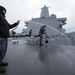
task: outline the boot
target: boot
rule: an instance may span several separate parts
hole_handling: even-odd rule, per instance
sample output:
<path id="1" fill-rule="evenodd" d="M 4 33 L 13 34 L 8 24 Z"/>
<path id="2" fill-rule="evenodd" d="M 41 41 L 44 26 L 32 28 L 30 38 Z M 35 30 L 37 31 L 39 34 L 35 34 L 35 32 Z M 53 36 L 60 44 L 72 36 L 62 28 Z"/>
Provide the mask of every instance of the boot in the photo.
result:
<path id="1" fill-rule="evenodd" d="M 41 46 L 43 46 L 43 44 L 38 44 Z"/>
<path id="2" fill-rule="evenodd" d="M 6 62 L 1 62 L 1 66 L 8 66 L 8 63 Z"/>
<path id="3" fill-rule="evenodd" d="M 4 68 L 0 66 L 0 74 L 1 74 L 6 72 L 6 68 L 5 70 Z"/>

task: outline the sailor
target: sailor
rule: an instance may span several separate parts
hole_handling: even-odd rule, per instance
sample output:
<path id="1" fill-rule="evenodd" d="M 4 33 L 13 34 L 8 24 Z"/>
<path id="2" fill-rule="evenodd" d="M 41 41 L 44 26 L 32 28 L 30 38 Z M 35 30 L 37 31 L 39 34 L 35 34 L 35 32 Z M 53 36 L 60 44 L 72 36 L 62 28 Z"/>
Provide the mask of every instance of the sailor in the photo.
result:
<path id="1" fill-rule="evenodd" d="M 12 36 L 14 39 L 16 32 L 15 31 L 12 31 Z"/>
<path id="2" fill-rule="evenodd" d="M 25 37 L 31 37 L 32 33 L 32 29 L 30 29 L 29 34 L 25 35 Z"/>
<path id="3" fill-rule="evenodd" d="M 29 36 L 33 35 L 32 34 L 32 28 L 29 32 Z"/>
<path id="4" fill-rule="evenodd" d="M 43 36 L 44 33 L 46 36 L 46 28 L 45 30 L 46 26 L 47 25 L 43 25 L 40 29 L 39 33 L 40 41 L 40 46 L 43 46 L 42 42 Z"/>
<path id="5" fill-rule="evenodd" d="M 3 60 L 5 56 L 7 49 L 7 39 L 9 36 L 9 29 L 10 29 L 16 26 L 20 23 L 20 20 L 19 20 L 13 24 L 11 26 L 5 18 L 6 10 L 3 6 L 0 6 L 0 74 L 3 73 L 7 72 L 5 71 L 7 70 L 2 67 L 3 66 L 7 66 L 9 64 L 7 62 L 3 62 Z"/>

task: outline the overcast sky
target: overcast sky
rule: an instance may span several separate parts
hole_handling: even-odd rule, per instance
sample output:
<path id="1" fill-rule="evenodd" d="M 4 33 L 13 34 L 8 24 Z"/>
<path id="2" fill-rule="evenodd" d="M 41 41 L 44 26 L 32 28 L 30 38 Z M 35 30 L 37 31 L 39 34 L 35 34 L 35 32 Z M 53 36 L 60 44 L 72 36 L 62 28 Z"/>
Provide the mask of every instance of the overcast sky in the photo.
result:
<path id="1" fill-rule="evenodd" d="M 24 24 L 25 26 L 24 22 L 28 20 L 31 20 L 32 16 L 34 18 L 40 17 L 40 12 L 41 12 L 40 8 L 42 8 L 45 4 L 47 7 L 51 7 L 49 8 L 49 12 L 50 14 L 48 15 L 55 14 L 56 14 L 57 18 L 61 18 L 66 17 L 67 19 L 67 23 L 63 28 L 67 29 L 66 30 L 66 32 L 71 32 L 75 31 L 75 0 L 0 0 L 0 5 L 4 6 L 7 10 L 6 18 L 10 24 L 11 24 L 17 21 L 17 20 L 21 20 L 21 24 L 20 22 L 19 26 L 16 31 L 19 32 L 17 31 L 21 32 L 22 29 L 25 28 Z"/>

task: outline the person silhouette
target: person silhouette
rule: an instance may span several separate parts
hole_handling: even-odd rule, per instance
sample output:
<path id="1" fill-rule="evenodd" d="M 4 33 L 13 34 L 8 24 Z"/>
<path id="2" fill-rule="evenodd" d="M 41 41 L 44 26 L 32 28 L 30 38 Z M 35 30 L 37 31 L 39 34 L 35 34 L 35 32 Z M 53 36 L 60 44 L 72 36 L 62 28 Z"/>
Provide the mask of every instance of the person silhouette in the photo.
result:
<path id="1" fill-rule="evenodd" d="M 47 25 L 43 25 L 43 27 L 42 25 L 39 32 L 40 42 L 40 46 L 43 46 L 42 42 L 43 36 L 44 33 L 46 36 L 46 28 L 45 30 L 46 26 Z"/>
<path id="2" fill-rule="evenodd" d="M 7 39 L 9 36 L 9 29 L 10 29 L 16 26 L 20 23 L 20 20 L 19 20 L 11 25 L 9 24 L 5 17 L 7 16 L 5 16 L 7 11 L 3 6 L 0 6 L 0 74 L 3 73 L 7 72 L 5 71 L 7 70 L 2 67 L 3 66 L 7 66 L 9 64 L 7 62 L 3 62 L 3 60 L 5 56 L 7 49 L 7 41 L 8 43 Z"/>

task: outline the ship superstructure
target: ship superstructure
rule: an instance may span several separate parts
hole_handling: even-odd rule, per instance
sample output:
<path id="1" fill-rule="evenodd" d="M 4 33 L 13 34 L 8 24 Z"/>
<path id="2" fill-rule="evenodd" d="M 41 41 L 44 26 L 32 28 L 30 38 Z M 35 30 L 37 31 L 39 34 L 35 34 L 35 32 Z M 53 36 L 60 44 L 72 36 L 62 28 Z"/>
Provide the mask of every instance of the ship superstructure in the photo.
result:
<path id="1" fill-rule="evenodd" d="M 63 40 L 68 42 L 65 43 L 67 44 L 71 44 L 70 43 L 66 43 L 69 42 L 70 42 L 69 38 L 65 35 L 65 28 L 64 30 L 62 26 L 66 24 L 66 20 L 68 19 L 64 18 L 57 18 L 55 14 L 51 14 L 49 17 L 49 12 L 48 8 L 50 7 L 46 7 L 46 5 L 42 8 L 41 9 L 41 13 L 39 18 L 32 18 L 31 20 L 27 21 L 25 21 L 27 28 L 28 29 L 23 29 L 23 33 L 28 34 L 31 29 L 32 29 L 32 37 L 35 37 L 33 36 L 38 35 L 39 31 L 41 26 L 46 25 L 47 26 L 46 29 L 48 37 L 48 39 L 51 43 L 52 40 L 52 44 L 54 39 L 54 44 L 56 41 L 56 44 L 59 40 L 59 44 L 62 43 L 63 43 L 64 45 Z M 39 38 L 31 38 L 31 37 L 26 40 L 30 42 L 30 38 L 32 41 L 31 41 L 32 43 L 35 39 L 35 41 L 39 41 Z"/>
<path id="2" fill-rule="evenodd" d="M 27 26 L 29 22 L 41 23 L 42 24 L 48 25 L 58 30 L 59 31 L 63 32 L 64 33 L 65 33 L 65 29 L 62 28 L 62 26 L 66 24 L 66 20 L 68 19 L 64 18 L 57 18 L 55 14 L 51 14 L 49 17 L 49 12 L 48 8 L 50 7 L 46 7 L 46 6 L 45 4 L 43 8 L 41 8 L 41 13 L 39 18 L 31 18 L 33 19 L 25 22 Z"/>

